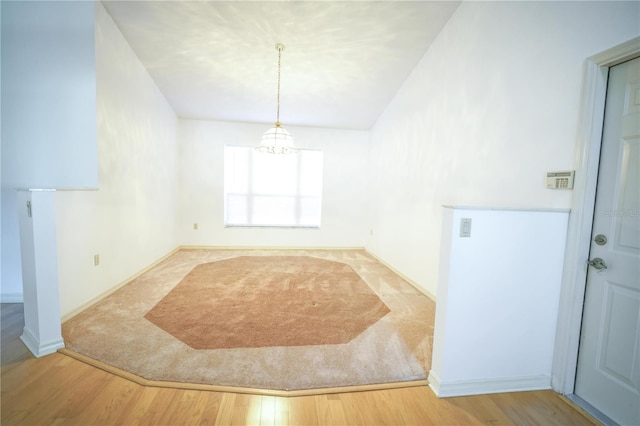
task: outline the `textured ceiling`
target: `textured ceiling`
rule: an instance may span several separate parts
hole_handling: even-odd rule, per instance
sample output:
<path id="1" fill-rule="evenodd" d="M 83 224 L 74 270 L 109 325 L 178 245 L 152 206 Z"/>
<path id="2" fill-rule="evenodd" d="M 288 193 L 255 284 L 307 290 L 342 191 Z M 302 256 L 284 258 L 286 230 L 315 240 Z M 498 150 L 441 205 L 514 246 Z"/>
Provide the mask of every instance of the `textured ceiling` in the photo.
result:
<path id="1" fill-rule="evenodd" d="M 276 42 L 286 45 L 282 57 L 281 94 L 281 120 L 283 124 L 352 129 L 369 129 L 395 94 L 459 4 L 459 1 L 273 1 L 213 1 L 102 1 L 106 8 L 179 117 L 265 123 L 274 123 L 276 114 L 277 58 Z"/>

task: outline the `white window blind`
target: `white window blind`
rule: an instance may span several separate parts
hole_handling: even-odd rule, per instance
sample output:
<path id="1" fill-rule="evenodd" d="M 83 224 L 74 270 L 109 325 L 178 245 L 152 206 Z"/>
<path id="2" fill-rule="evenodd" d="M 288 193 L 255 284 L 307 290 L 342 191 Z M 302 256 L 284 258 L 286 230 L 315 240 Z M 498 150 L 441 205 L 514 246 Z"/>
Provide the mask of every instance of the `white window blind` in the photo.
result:
<path id="1" fill-rule="evenodd" d="M 297 154 L 277 155 L 257 152 L 252 147 L 226 145 L 224 162 L 225 226 L 320 227 L 321 220 L 323 155 L 321 150 L 300 149 Z"/>

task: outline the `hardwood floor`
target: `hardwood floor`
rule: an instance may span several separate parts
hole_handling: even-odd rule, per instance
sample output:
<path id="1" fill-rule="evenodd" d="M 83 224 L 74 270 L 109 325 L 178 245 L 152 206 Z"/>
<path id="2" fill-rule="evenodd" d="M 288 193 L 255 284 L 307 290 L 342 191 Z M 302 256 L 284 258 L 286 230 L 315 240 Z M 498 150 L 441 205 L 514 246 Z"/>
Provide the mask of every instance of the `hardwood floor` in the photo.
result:
<path id="1" fill-rule="evenodd" d="M 265 425 L 450 425 L 498 424 L 535 425 L 589 425 L 594 423 L 571 406 L 552 390 L 438 399 L 427 386 L 385 390 L 296 397 L 280 397 L 205 391 L 173 389 L 142 386 L 59 353 L 37 359 L 30 355 L 18 337 L 22 328 L 22 304 L 1 304 L 2 355 L 0 421 L 3 426 L 18 425 L 198 425 L 206 424 Z"/>

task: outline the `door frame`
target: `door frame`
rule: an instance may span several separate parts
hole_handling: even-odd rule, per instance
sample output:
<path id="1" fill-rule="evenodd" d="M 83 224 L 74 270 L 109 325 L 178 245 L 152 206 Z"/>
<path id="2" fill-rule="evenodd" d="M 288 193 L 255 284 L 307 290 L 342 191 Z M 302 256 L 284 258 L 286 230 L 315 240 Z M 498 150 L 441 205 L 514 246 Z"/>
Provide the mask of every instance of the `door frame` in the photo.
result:
<path id="1" fill-rule="evenodd" d="M 574 164 L 576 169 L 572 204 L 569 219 L 556 334 L 552 372 L 552 388 L 562 394 L 569 395 L 574 393 L 580 334 L 587 274 L 587 263 L 590 247 L 603 125 L 608 74 L 609 68 L 636 57 L 640 56 L 640 37 L 636 37 L 626 42 L 586 59 L 583 74 L 576 149 Z"/>

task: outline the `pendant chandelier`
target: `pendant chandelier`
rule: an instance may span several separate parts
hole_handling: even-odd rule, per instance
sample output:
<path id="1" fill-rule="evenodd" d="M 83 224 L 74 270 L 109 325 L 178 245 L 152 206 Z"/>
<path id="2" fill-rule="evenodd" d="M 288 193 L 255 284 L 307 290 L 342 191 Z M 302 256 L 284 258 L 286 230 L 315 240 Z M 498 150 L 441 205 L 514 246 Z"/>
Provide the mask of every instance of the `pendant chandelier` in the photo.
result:
<path id="1" fill-rule="evenodd" d="M 285 47 L 283 44 L 279 43 L 275 45 L 278 52 L 278 68 L 277 91 L 277 110 L 276 121 L 274 127 L 268 130 L 263 134 L 260 145 L 255 148 L 257 151 L 272 154 L 288 154 L 295 153 L 298 151 L 294 144 L 292 135 L 282 127 L 279 119 L 280 113 L 280 78 L 281 54 Z"/>

